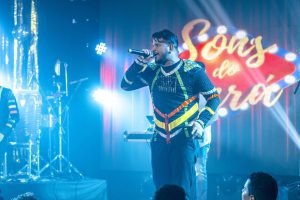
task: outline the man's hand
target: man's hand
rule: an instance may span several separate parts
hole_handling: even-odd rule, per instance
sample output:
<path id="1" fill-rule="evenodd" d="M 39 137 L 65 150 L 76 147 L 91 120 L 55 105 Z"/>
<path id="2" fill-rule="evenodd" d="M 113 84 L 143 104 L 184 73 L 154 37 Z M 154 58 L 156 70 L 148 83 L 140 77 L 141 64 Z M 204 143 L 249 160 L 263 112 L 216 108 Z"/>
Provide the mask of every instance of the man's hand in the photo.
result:
<path id="1" fill-rule="evenodd" d="M 147 64 L 153 60 L 153 54 L 151 50 L 147 49 L 142 49 L 142 51 L 146 53 L 146 54 L 150 56 L 147 57 L 139 56 L 136 58 L 136 62 L 139 63 Z"/>
<path id="2" fill-rule="evenodd" d="M 196 120 L 197 121 L 191 121 L 193 122 L 189 123 L 190 124 L 188 125 L 192 127 L 192 131 L 191 134 L 193 138 L 202 138 L 204 133 L 204 129 L 200 121 Z"/>
<path id="3" fill-rule="evenodd" d="M 4 138 L 4 134 L 0 133 L 0 141 L 1 143 Z"/>

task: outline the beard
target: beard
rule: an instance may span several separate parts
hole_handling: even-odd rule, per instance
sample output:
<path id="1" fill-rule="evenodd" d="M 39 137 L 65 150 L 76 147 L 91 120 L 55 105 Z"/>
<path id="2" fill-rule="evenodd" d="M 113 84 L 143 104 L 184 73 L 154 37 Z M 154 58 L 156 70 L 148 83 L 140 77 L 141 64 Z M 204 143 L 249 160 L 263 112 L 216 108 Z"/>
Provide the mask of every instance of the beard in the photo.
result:
<path id="1" fill-rule="evenodd" d="M 158 55 L 155 57 L 155 63 L 160 65 L 164 65 L 168 60 L 167 56 L 169 55 L 165 53 L 166 54 Z"/>

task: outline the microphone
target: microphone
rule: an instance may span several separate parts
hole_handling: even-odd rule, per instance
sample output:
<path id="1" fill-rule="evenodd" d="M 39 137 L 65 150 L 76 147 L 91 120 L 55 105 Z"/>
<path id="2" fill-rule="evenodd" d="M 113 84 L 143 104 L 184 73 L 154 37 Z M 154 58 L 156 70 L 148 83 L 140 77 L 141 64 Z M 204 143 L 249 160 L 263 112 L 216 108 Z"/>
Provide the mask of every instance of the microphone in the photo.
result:
<path id="1" fill-rule="evenodd" d="M 158 53 L 154 53 L 152 52 L 149 54 L 148 54 L 141 50 L 133 49 L 129 48 L 131 49 L 128 49 L 128 51 L 129 53 L 137 55 L 142 56 L 145 58 L 150 56 L 153 57 L 157 55 L 158 55 Z"/>

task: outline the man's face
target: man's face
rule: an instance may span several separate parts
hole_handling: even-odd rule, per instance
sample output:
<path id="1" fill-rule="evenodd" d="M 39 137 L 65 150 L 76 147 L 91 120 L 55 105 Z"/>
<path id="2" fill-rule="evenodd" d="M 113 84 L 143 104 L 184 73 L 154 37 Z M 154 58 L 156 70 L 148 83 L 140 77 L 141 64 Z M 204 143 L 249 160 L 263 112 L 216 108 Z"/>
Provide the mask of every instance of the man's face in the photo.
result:
<path id="1" fill-rule="evenodd" d="M 160 39 L 159 40 L 155 39 L 153 39 L 152 44 L 152 49 L 151 49 L 154 54 L 158 54 L 155 57 L 155 62 L 159 64 L 165 64 L 165 63 L 167 60 L 168 55 L 170 52 L 170 47 L 168 43 Z"/>
<path id="2" fill-rule="evenodd" d="M 249 179 L 245 182 L 244 187 L 242 190 L 242 200 L 255 200 L 253 195 L 249 195 L 249 187 L 250 181 Z"/>

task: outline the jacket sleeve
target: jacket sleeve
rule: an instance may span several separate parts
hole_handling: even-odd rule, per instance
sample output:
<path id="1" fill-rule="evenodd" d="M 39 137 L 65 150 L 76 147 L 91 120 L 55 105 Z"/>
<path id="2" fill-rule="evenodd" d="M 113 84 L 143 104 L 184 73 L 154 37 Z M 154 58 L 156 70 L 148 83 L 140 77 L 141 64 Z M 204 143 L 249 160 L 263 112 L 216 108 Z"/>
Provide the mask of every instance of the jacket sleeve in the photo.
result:
<path id="1" fill-rule="evenodd" d="M 9 135 L 18 122 L 20 118 L 19 113 L 19 111 L 16 99 L 12 91 L 10 90 L 9 90 L 6 97 L 8 113 L 8 117 L 6 122 L 2 130 L 1 129 L 1 133 L 5 135 Z"/>
<path id="2" fill-rule="evenodd" d="M 195 77 L 195 84 L 196 91 L 206 99 L 206 103 L 204 107 L 202 109 L 199 114 L 198 120 L 203 127 L 207 127 L 206 126 L 211 124 L 210 122 L 215 120 L 214 118 L 218 117 L 216 112 L 221 101 L 220 100 L 219 95 L 215 87 L 212 82 L 211 82 L 204 69 L 205 68 L 199 68 L 196 70 Z"/>
<path id="3" fill-rule="evenodd" d="M 122 79 L 121 84 L 121 88 L 127 91 L 135 90 L 143 87 L 148 86 L 148 84 L 144 77 L 147 72 L 148 68 L 147 64 L 144 64 L 137 61 L 134 61 L 134 62 L 128 69 Z"/>

